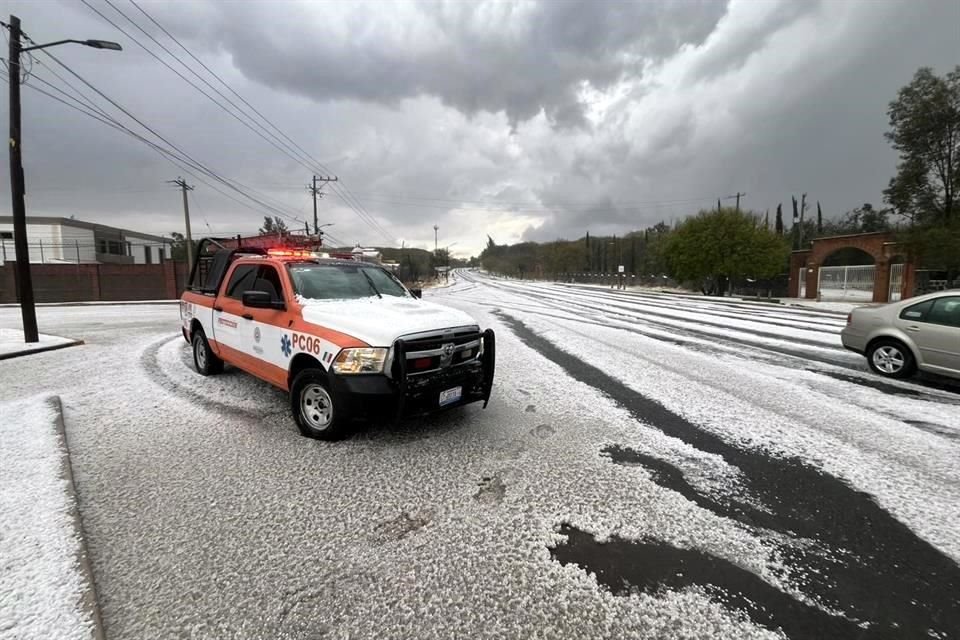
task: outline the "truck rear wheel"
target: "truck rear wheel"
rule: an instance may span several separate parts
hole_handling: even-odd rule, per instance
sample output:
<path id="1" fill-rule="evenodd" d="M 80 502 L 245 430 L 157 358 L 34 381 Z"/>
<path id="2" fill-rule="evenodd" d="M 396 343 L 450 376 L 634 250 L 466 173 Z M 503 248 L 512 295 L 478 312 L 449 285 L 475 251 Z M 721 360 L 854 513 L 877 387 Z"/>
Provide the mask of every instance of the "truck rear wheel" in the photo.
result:
<path id="1" fill-rule="evenodd" d="M 320 440 L 339 440 L 347 434 L 346 427 L 349 418 L 337 407 L 334 396 L 329 390 L 324 373 L 317 369 L 305 369 L 296 375 L 291 386 L 290 393 L 291 409 L 295 420 L 302 435 Z"/>
<path id="2" fill-rule="evenodd" d="M 202 329 L 197 329 L 194 333 L 192 343 L 193 356 L 195 367 L 198 373 L 205 376 L 216 374 L 222 372 L 224 364 L 222 360 L 213 353 Z"/>

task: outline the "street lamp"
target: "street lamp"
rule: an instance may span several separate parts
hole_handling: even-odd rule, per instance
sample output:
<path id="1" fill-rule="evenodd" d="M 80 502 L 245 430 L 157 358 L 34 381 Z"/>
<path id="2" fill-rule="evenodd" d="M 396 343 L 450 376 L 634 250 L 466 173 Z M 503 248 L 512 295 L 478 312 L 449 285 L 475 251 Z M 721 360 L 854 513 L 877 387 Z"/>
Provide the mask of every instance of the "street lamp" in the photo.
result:
<path id="1" fill-rule="evenodd" d="M 121 51 L 122 47 L 118 43 L 101 40 L 63 40 L 22 48 L 21 43 L 22 32 L 19 18 L 11 14 L 8 28 L 10 33 L 8 66 L 9 84 L 9 148 L 12 206 L 16 260 L 17 287 L 19 294 L 25 343 L 34 343 L 39 341 L 27 238 L 26 216 L 24 196 L 25 184 L 22 162 L 21 141 L 20 60 L 21 53 L 42 49 L 68 43 L 74 43 L 98 49 Z"/>
<path id="2" fill-rule="evenodd" d="M 325 223 L 316 227 L 315 232 L 317 236 L 318 234 L 319 240 L 319 246 L 322 247 L 323 245 L 323 238 L 324 232 L 319 230 L 330 226 L 334 226 L 335 223 Z"/>

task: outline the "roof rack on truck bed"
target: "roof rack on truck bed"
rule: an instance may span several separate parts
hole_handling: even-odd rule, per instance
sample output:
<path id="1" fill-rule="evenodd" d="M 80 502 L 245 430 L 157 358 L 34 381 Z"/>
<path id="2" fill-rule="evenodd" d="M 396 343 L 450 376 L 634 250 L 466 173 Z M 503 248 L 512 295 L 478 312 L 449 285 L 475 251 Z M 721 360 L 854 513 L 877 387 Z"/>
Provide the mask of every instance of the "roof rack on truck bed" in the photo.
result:
<path id="1" fill-rule="evenodd" d="M 243 246 L 236 248 L 228 246 L 237 242 L 237 238 L 203 238 L 198 243 L 195 262 L 191 270 L 186 289 L 190 291 L 206 294 L 215 294 L 219 287 L 227 271 L 229 266 L 236 257 L 253 255 L 262 256 L 267 255 L 267 249 L 259 247 L 249 247 Z"/>

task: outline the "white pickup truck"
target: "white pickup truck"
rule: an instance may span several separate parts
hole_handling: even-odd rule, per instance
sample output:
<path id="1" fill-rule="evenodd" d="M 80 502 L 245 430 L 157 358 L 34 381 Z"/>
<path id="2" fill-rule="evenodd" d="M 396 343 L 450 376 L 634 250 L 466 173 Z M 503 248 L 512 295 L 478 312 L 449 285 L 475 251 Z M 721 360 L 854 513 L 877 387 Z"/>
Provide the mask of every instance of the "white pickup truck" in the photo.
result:
<path id="1" fill-rule="evenodd" d="M 307 251 L 228 248 L 213 239 L 203 239 L 198 249 L 199 256 L 181 300 L 182 335 L 192 345 L 195 367 L 203 376 L 220 372 L 226 362 L 289 392 L 292 414 L 303 436 L 325 439 L 343 438 L 354 420 L 432 412 L 480 401 L 486 406 L 491 393 L 495 367 L 495 336 L 491 329 L 483 331 L 471 317 L 461 311 L 426 302 L 379 265 L 346 260 L 325 259 Z"/>

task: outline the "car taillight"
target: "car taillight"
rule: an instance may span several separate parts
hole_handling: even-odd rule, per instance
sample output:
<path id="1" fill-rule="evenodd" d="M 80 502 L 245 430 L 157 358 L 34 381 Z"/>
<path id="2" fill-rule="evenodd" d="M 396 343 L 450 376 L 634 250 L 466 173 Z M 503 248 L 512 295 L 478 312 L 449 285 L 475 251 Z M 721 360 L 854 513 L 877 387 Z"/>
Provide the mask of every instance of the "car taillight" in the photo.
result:
<path id="1" fill-rule="evenodd" d="M 852 311 L 848 313 L 847 320 L 846 324 L 849 326 L 851 324 L 853 315 L 853 313 Z"/>

